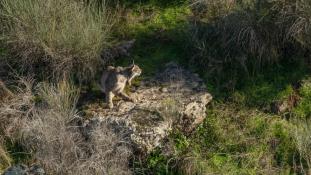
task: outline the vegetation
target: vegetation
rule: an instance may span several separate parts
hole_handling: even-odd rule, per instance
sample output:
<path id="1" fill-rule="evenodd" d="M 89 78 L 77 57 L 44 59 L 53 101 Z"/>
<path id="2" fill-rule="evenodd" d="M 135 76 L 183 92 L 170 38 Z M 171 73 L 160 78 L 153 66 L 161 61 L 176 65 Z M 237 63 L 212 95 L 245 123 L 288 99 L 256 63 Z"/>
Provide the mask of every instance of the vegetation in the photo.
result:
<path id="1" fill-rule="evenodd" d="M 110 31 L 113 24 L 112 18 L 114 14 L 110 14 L 104 3 L 99 10 L 95 10 L 93 2 L 87 6 L 80 2 L 73 0 L 51 0 L 47 1 L 33 0 L 27 0 L 23 1 L 17 0 L 5 0 L 0 3 L 2 9 L 0 16 L 2 25 L 1 29 L 2 33 L 1 39 L 13 55 L 7 60 L 12 64 L 17 64 L 24 70 L 31 70 L 40 67 L 40 73 L 47 71 L 49 72 L 48 76 L 54 75 L 54 78 L 73 75 L 72 73 L 80 78 L 85 79 L 95 74 L 98 69 L 101 62 L 100 57 L 102 50 L 109 45 L 111 32 Z"/>
<path id="2" fill-rule="evenodd" d="M 171 1 L 159 0 L 116 1 L 88 0 L 84 1 L 72 0 L 1 0 L 0 5 L 1 37 L 0 66 L 4 71 L 0 70 L 0 172 L 12 164 L 20 162 L 30 164 L 37 160 L 51 174 L 99 174 L 103 172 L 107 174 L 168 174 L 311 174 L 311 131 L 310 127 L 311 105 L 310 55 L 311 43 L 311 2 L 306 0 L 287 0 L 283 1 L 253 0 L 242 1 L 222 0 L 175 0 Z M 81 89 L 98 77 L 101 67 L 106 64 L 127 65 L 133 60 L 143 69 L 143 78 L 147 79 L 151 76 L 167 62 L 174 61 L 200 74 L 215 99 L 207 108 L 206 119 L 194 132 L 187 135 L 177 130 L 173 131 L 168 139 L 174 152 L 168 156 L 162 149 L 157 149 L 142 160 L 136 161 L 135 156 L 122 143 L 119 137 L 109 130 L 106 126 L 95 132 L 95 137 L 86 142 L 81 134 L 72 125 L 78 118 L 77 102 Z M 131 59 L 125 58 L 110 61 L 100 57 L 102 52 L 106 47 L 113 47 L 115 42 L 136 38 L 135 46 L 131 52 Z M 176 100 L 171 99 L 163 102 L 168 116 L 176 113 L 171 104 Z M 288 107 L 284 112 L 274 111 L 284 102 Z M 30 78 L 15 78 L 22 74 Z M 117 149 L 109 152 L 112 147 Z"/>

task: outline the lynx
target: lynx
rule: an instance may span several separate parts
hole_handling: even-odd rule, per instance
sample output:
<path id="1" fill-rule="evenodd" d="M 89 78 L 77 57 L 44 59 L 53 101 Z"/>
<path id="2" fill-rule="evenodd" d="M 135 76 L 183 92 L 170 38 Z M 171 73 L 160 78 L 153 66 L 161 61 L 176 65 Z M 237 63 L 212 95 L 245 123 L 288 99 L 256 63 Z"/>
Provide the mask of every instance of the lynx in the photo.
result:
<path id="1" fill-rule="evenodd" d="M 109 108 L 113 108 L 113 104 L 112 99 L 113 101 L 114 96 L 119 96 L 126 100 L 134 102 L 134 99 L 128 96 L 124 91 L 124 89 L 126 85 L 127 84 L 131 86 L 131 82 L 135 77 L 140 76 L 140 75 L 142 71 L 137 65 L 133 64 L 127 67 L 117 67 L 109 66 L 105 72 L 102 75 L 100 82 L 101 86 L 101 90 L 105 93 L 106 99 L 106 103 L 108 103 Z"/>

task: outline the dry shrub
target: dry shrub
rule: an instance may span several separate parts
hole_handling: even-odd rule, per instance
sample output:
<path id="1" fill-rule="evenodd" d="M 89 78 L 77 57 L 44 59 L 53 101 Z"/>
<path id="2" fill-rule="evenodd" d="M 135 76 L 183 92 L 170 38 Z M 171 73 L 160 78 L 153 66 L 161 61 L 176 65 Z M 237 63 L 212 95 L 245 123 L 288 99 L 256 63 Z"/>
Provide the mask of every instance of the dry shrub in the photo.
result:
<path id="1" fill-rule="evenodd" d="M 203 17 L 207 19 L 208 20 L 212 20 L 215 18 L 217 18 L 225 16 L 231 11 L 234 6 L 235 1 L 233 0 L 191 0 L 191 4 L 190 6 L 192 11 L 196 17 Z"/>
<path id="2" fill-rule="evenodd" d="M 70 174 L 74 175 L 97 174 L 131 174 L 128 164 L 131 151 L 120 138 L 105 125 L 96 129 L 92 133 L 92 138 L 87 139 L 82 135 L 79 126 L 75 120 L 79 118 L 77 114 L 76 105 L 79 95 L 79 90 L 70 83 L 66 81 L 61 81 L 56 84 L 52 84 L 42 83 L 33 87 L 34 82 L 32 78 L 20 79 L 13 90 L 9 89 L 2 82 L 0 87 L 2 98 L 0 105 L 0 126 L 1 136 L 5 136 L 6 139 L 11 139 L 23 147 L 25 151 L 33 153 L 31 157 L 44 167 L 49 174 Z M 4 149 L 0 143 L 0 162 L 4 167 L 9 166 L 11 161 Z M 5 138 L 0 137 L 0 142 Z"/>
<path id="3" fill-rule="evenodd" d="M 99 128 L 92 133 L 92 139 L 88 140 L 82 135 L 76 122 L 73 121 L 78 118 L 75 106 L 78 98 L 79 91 L 67 82 L 63 81 L 56 85 L 43 84 L 39 86 L 37 92 L 42 101 L 40 107 L 34 111 L 32 117 L 25 122 L 22 129 L 23 137 L 22 143 L 28 150 L 32 150 L 34 153 L 33 157 L 51 174 L 70 174 L 74 175 L 95 174 L 130 174 L 128 163 L 130 152 L 128 148 L 121 143 L 121 139 L 105 126 Z"/>
<path id="4" fill-rule="evenodd" d="M 243 1 L 225 0 L 200 0 L 193 3 L 204 9 L 204 13 L 200 13 L 191 21 L 190 34 L 191 42 L 194 47 L 192 61 L 193 64 L 207 71 L 208 76 L 215 81 L 218 86 L 231 90 L 235 87 L 238 81 L 237 77 L 242 78 L 251 73 L 262 71 L 268 66 L 274 65 L 286 59 L 298 58 L 304 51 L 301 46 L 307 47 L 311 46 L 308 42 L 310 41 L 309 37 L 311 32 L 310 27 L 310 1 L 280 1 L 258 0 Z"/>
<path id="5" fill-rule="evenodd" d="M 189 155 L 181 156 L 177 162 L 177 166 L 178 172 L 184 175 L 191 175 L 195 174 L 199 175 L 208 174 L 212 174 L 207 165 L 207 160 L 204 160 L 199 154 L 195 153 L 190 153 Z"/>
<path id="6" fill-rule="evenodd" d="M 44 67 L 48 67 L 48 76 L 51 76 L 51 71 L 57 77 L 73 73 L 77 76 L 83 79 L 88 78 L 96 72 L 101 63 L 100 54 L 104 47 L 108 45 L 112 23 L 111 16 L 104 4 L 99 8 L 92 4 L 86 5 L 82 1 L 72 0 L 2 0 L 0 3 L 0 19 L 2 25 L 0 29 L 3 34 L 1 38 L 14 55 L 10 58 L 10 62 L 16 63 L 20 66 L 25 67 L 29 70 L 29 67 L 36 69 Z"/>
<path id="7" fill-rule="evenodd" d="M 22 127 L 23 123 L 27 118 L 29 116 L 34 105 L 32 100 L 33 96 L 31 91 L 32 89 L 33 81 L 31 78 L 25 79 L 20 78 L 17 83 L 20 87 L 15 86 L 15 91 L 13 92 L 7 87 L 5 83 L 0 80 L 0 139 L 0 172 L 10 166 L 12 161 L 9 155 L 6 150 L 5 145 L 5 140 L 13 142 L 17 141 L 20 137 L 20 128 Z"/>
<path id="8" fill-rule="evenodd" d="M 309 49 L 311 49 L 311 20 L 310 22 L 311 16 L 311 1 L 307 0 L 303 0 L 293 1 L 287 0 L 285 1 L 275 1 L 275 8 L 280 11 L 279 21 L 285 24 L 287 29 L 288 36 L 294 38 L 294 40 L 301 44 L 303 46 Z"/>
<path id="9" fill-rule="evenodd" d="M 13 140 L 18 139 L 19 132 L 21 127 L 23 123 L 31 113 L 34 107 L 33 97 L 34 97 L 32 92 L 33 86 L 33 79 L 29 78 L 20 78 L 17 83 L 17 85 L 14 92 L 8 89 L 4 83 L 0 83 L 0 92 L 1 96 L 0 105 L 0 130 L 3 135 Z"/>

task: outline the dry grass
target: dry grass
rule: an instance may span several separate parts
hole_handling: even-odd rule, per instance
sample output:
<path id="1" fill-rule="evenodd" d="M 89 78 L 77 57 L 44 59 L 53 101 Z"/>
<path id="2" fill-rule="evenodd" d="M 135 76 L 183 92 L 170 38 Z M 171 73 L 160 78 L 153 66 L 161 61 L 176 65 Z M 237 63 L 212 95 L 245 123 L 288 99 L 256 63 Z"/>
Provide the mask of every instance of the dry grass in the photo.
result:
<path id="1" fill-rule="evenodd" d="M 0 139 L 0 172 L 10 166 L 12 161 L 11 157 L 8 154 L 5 148 L 5 140 L 16 142 L 20 137 L 20 128 L 22 127 L 23 123 L 30 114 L 32 109 L 34 105 L 32 101 L 33 96 L 31 90 L 32 90 L 33 80 L 29 78 L 30 79 L 21 79 L 16 83 L 20 86 L 15 88 L 15 92 L 12 92 L 5 84 L 5 83 L 0 80 Z"/>
<path id="2" fill-rule="evenodd" d="M 0 127 L 0 131 L 7 137 L 13 139 L 18 139 L 19 131 L 23 123 L 31 113 L 34 108 L 33 96 L 32 92 L 33 86 L 33 79 L 29 78 L 24 79 L 20 78 L 18 82 L 14 92 L 8 89 L 4 83 L 0 84 L 0 92 L 1 96 L 0 107 L 0 121 L 1 119 Z"/>
<path id="3" fill-rule="evenodd" d="M 233 90 L 238 80 L 235 78 L 244 76 L 256 72 L 263 71 L 268 66 L 275 65 L 286 59 L 288 60 L 294 57 L 304 57 L 301 53 L 305 52 L 302 47 L 310 48 L 309 38 L 311 33 L 309 20 L 311 16 L 310 12 L 311 6 L 309 1 L 286 2 L 280 1 L 254 0 L 242 2 L 231 0 L 208 0 L 193 1 L 194 6 L 202 8 L 201 12 L 197 14 L 196 8 L 193 9 L 194 13 L 193 21 L 191 21 L 190 34 L 191 42 L 194 47 L 192 61 L 193 65 L 196 65 L 202 69 L 207 70 L 208 75 L 220 87 L 229 90 Z"/>
<path id="4" fill-rule="evenodd" d="M 121 143 L 121 139 L 105 126 L 103 126 L 92 132 L 92 139 L 86 141 L 85 137 L 81 133 L 78 126 L 74 120 L 77 119 L 77 112 L 75 108 L 79 92 L 75 87 L 64 81 L 54 85 L 42 84 L 38 89 L 38 95 L 42 100 L 42 106 L 34 112 L 31 118 L 25 122 L 22 129 L 23 137 L 22 143 L 28 150 L 32 150 L 34 153 L 33 157 L 42 164 L 49 173 L 54 174 L 70 174 L 74 175 L 95 174 L 131 174 L 128 165 L 128 161 L 131 154 L 130 150 Z"/>
<path id="5" fill-rule="evenodd" d="M 104 4 L 99 8 L 92 4 L 86 5 L 81 1 L 71 0 L 49 0 L 45 1 L 37 0 L 2 0 L 0 4 L 1 9 L 0 18 L 2 25 L 0 29 L 2 32 L 1 40 L 5 42 L 7 46 L 14 55 L 9 61 L 18 64 L 28 70 L 30 68 L 39 69 L 35 66 L 48 67 L 49 73 L 47 76 L 51 76 L 51 71 L 55 77 L 66 76 L 72 73 L 83 79 L 88 78 L 96 72 L 101 64 L 100 54 L 104 47 L 108 45 L 112 23 L 112 16 L 108 11 Z"/>
<path id="6" fill-rule="evenodd" d="M 191 4 L 190 6 L 195 16 L 199 17 L 203 17 L 208 19 L 209 20 L 213 20 L 216 18 L 223 17 L 229 14 L 235 6 L 234 6 L 235 1 L 233 0 L 191 0 Z"/>
<path id="7" fill-rule="evenodd" d="M 1 119 L 0 131 L 4 133 L 7 139 L 11 139 L 19 144 L 28 152 L 32 153 L 31 158 L 44 167 L 47 173 L 52 174 L 80 175 L 91 174 L 131 174 L 128 164 L 131 152 L 127 145 L 113 132 L 104 125 L 92 131 L 92 138 L 88 139 L 82 134 L 76 120 L 78 117 L 76 108 L 76 104 L 79 96 L 79 90 L 67 81 L 61 81 L 55 84 L 42 83 L 33 87 L 33 79 L 21 79 L 17 87 L 13 90 L 8 89 L 2 82 L 1 89 L 6 89 L 7 93 L 2 97 L 6 97 L 1 101 L 0 110 L 0 121 Z M 11 161 L 4 149 L 0 146 L 0 161 L 1 165 L 9 166 Z"/>
<path id="8" fill-rule="evenodd" d="M 12 161 L 11 159 L 3 147 L 0 145 L 0 173 L 2 173 L 2 169 L 3 170 L 10 166 Z"/>
<path id="9" fill-rule="evenodd" d="M 303 46 L 309 49 L 311 48 L 311 41 L 310 43 L 311 35 L 311 20 L 310 22 L 311 14 L 311 2 L 307 0 L 299 0 L 301 1 L 289 2 L 277 2 L 275 6 L 275 7 L 279 12 L 280 10 L 279 22 L 285 24 L 287 29 L 286 29 L 288 36 L 292 38 Z"/>

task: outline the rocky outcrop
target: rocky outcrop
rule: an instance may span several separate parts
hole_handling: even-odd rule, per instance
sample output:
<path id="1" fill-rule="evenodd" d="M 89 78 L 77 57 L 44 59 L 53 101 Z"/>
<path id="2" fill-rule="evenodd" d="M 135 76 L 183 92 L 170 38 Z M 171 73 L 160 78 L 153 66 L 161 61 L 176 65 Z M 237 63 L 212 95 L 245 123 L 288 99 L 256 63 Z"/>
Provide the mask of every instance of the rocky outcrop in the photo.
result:
<path id="1" fill-rule="evenodd" d="M 122 57 L 126 56 L 126 57 L 130 56 L 130 49 L 134 46 L 135 40 L 133 39 L 134 40 L 126 41 L 122 42 L 117 45 L 114 46 L 106 49 L 101 53 L 101 58 L 104 60 L 113 60 Z"/>
<path id="2" fill-rule="evenodd" d="M 131 96 L 137 99 L 135 103 L 119 100 L 114 109 L 106 109 L 103 104 L 89 104 L 86 111 L 88 120 L 85 120 L 82 130 L 86 137 L 92 137 L 92 132 L 96 127 L 100 127 L 102 123 L 107 124 L 116 132 L 121 134 L 136 148 L 148 152 L 161 145 L 162 140 L 169 134 L 172 129 L 177 128 L 186 133 L 189 133 L 203 121 L 206 115 L 206 105 L 212 100 L 212 96 L 207 92 L 204 83 L 198 75 L 184 69 L 174 63 L 168 63 L 152 80 L 141 81 L 139 85 L 133 86 Z"/>

